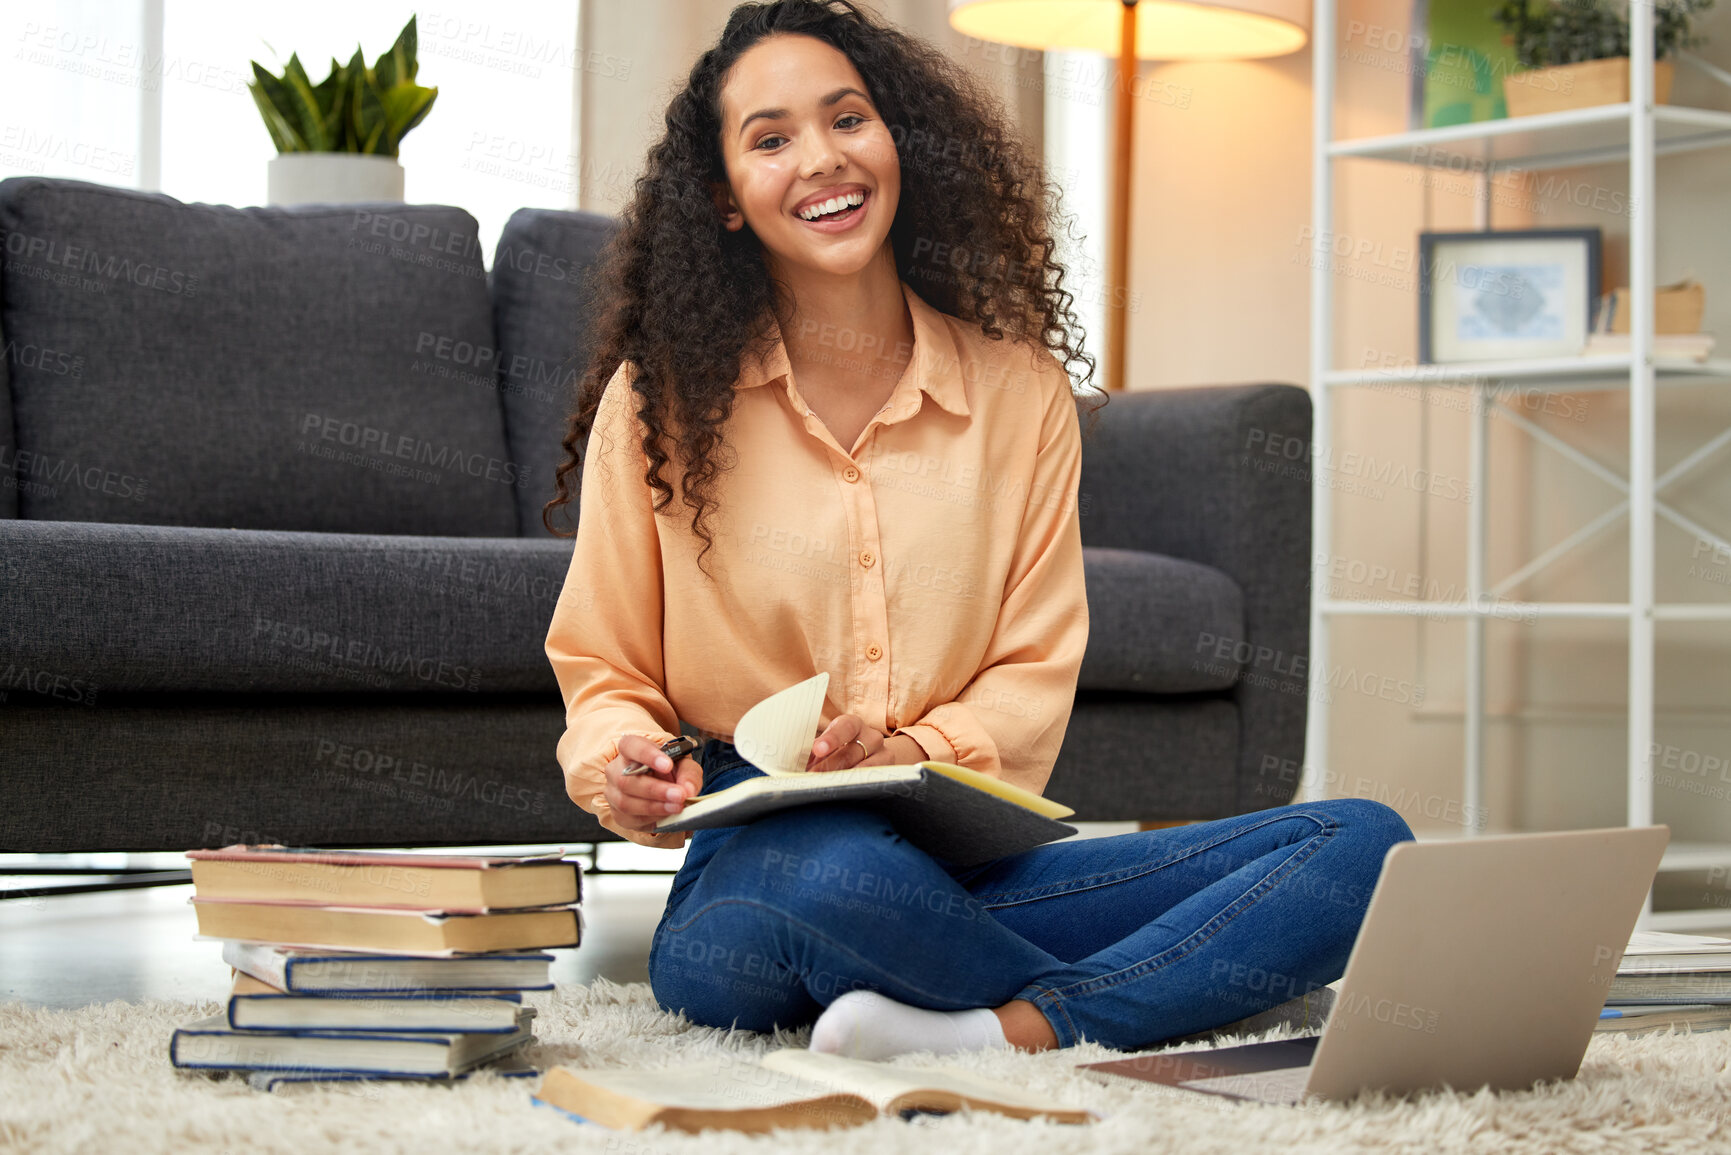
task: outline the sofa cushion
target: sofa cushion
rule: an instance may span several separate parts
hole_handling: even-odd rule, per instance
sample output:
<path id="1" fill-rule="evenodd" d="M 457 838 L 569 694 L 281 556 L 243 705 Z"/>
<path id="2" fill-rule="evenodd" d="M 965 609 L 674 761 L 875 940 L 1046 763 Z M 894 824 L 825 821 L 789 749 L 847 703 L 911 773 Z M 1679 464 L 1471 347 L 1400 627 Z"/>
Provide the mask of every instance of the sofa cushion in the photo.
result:
<path id="1" fill-rule="evenodd" d="M 384 536 L 0 520 L 0 680 L 20 690 L 81 682 L 80 697 L 106 691 L 309 691 L 558 692 L 543 645 L 571 561 L 571 539 Z M 1238 587 L 1217 570 L 1161 555 L 1088 547 L 1083 558 L 1092 620 L 1078 688 L 1084 691 L 1203 692 L 1229 688 L 1243 669 L 1228 641 L 1243 637 Z"/>
<path id="2" fill-rule="evenodd" d="M 571 540 L 350 535 L 16 520 L 0 525 L 0 685 L 81 701 L 112 691 L 409 691 L 443 693 L 543 692 L 557 708 L 559 693 L 543 645 L 570 564 Z"/>
<path id="3" fill-rule="evenodd" d="M 1236 804 L 1241 713 L 1230 695 L 1194 695 L 1152 698 L 1136 693 L 1082 691 L 1077 697 L 1061 750 L 1043 794 L 1077 810 L 1073 820 L 1091 821 L 1223 818 L 1242 811 Z"/>
<path id="4" fill-rule="evenodd" d="M 491 275 L 495 326 L 499 345 L 498 368 L 509 448 L 513 459 L 528 466 L 530 482 L 516 490 L 521 534 L 546 537 L 541 511 L 554 494 L 553 473 L 568 457 L 562 444 L 591 350 L 589 323 L 599 305 L 591 297 L 591 275 L 602 248 L 618 227 L 615 219 L 598 213 L 525 208 L 515 211 L 504 228 L 495 251 Z M 575 525 L 576 502 L 569 504 L 554 524 Z"/>
<path id="5" fill-rule="evenodd" d="M 394 204 L 244 208 L 178 202 L 170 197 L 66 180 L 25 177 L 0 182 L 0 327 L 15 346 L 36 351 L 10 365 L 21 518 L 339 532 L 511 536 L 518 530 L 513 489 L 536 480 L 509 458 L 494 374 L 467 372 L 440 351 L 493 347 L 491 307 L 474 218 L 459 208 Z"/>
<path id="6" fill-rule="evenodd" d="M 1079 690 L 1128 690 L 1149 693 L 1209 692 L 1232 687 L 1242 671 L 1243 601 L 1239 585 L 1218 569 L 1160 554 L 1103 547 L 1083 547 L 1084 567 L 1090 618 L 1089 636 L 1079 679 Z"/>

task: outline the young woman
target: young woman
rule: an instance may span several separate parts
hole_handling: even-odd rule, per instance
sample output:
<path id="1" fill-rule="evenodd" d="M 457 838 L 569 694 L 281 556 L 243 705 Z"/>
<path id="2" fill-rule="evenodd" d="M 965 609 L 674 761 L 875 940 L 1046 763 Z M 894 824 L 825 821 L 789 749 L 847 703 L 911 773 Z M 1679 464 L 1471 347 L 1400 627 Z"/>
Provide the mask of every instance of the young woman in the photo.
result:
<path id="1" fill-rule="evenodd" d="M 726 738 L 752 703 L 824 670 L 832 679 L 809 770 L 941 760 L 1043 790 L 1069 720 L 1088 628 L 1077 501 L 1082 441 L 1068 367 L 1084 365 L 1047 222 L 1057 197 L 985 95 L 941 54 L 836 0 L 742 4 L 672 102 L 600 277 L 605 307 L 548 518 L 582 472 L 574 558 L 546 641 L 569 717 L 558 751 L 570 797 L 612 831 L 649 846 L 686 845 L 653 825 L 693 796 L 757 775 Z M 865 1057 L 1007 1045 L 1035 1050 L 1089 1039 L 1125 1050 L 1244 1017 L 1339 977 L 1388 846 L 1411 835 L 1393 810 L 1361 799 L 1282 807 L 1201 825 L 1057 843 L 966 869 L 908 845 L 884 819 L 858 806 L 810 806 L 692 837 L 650 949 L 656 999 L 700 1023 L 765 1030 L 814 1024 L 811 1047 Z M 708 737 L 694 759 L 661 753 L 683 723 Z"/>

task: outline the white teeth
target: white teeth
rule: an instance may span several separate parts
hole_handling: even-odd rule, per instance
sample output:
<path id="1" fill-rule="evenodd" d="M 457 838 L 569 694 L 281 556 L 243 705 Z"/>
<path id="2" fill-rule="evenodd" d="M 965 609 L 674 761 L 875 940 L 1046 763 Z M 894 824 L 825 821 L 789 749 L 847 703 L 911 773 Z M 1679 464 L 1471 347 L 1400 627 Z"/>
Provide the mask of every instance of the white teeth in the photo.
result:
<path id="1" fill-rule="evenodd" d="M 856 191 L 808 206 L 798 212 L 802 219 L 815 220 L 822 216 L 836 212 L 847 207 L 854 207 L 863 203 L 865 193 Z"/>

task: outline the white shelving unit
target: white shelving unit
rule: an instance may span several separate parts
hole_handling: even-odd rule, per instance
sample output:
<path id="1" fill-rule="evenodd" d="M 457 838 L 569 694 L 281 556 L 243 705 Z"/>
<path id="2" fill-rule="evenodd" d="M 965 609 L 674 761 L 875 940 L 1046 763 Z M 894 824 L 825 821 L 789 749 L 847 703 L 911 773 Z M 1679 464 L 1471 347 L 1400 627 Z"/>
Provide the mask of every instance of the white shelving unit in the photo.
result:
<path id="1" fill-rule="evenodd" d="M 1646 825 L 1654 820 L 1653 781 L 1645 770 L 1654 733 L 1654 628 L 1657 621 L 1731 621 L 1731 605 L 1655 603 L 1653 557 L 1656 515 L 1731 553 L 1731 543 L 1662 501 L 1660 492 L 1731 442 L 1731 428 L 1716 435 L 1662 475 L 1655 475 L 1655 396 L 1661 384 L 1731 379 L 1731 359 L 1701 363 L 1656 361 L 1652 353 L 1655 276 L 1655 157 L 1731 145 L 1731 112 L 1653 105 L 1653 6 L 1633 4 L 1631 102 L 1585 109 L 1350 140 L 1333 139 L 1337 23 L 1334 0 L 1317 0 L 1313 21 L 1312 311 L 1310 340 L 1315 430 L 1313 460 L 1331 461 L 1333 392 L 1343 388 L 1392 385 L 1472 389 L 1475 397 L 1469 429 L 1468 468 L 1473 494 L 1468 513 L 1466 598 L 1462 603 L 1333 599 L 1325 560 L 1319 560 L 1313 579 L 1310 669 L 1328 670 L 1330 619 L 1352 615 L 1459 617 L 1466 624 L 1465 751 L 1463 773 L 1463 836 L 1476 833 L 1470 819 L 1483 813 L 1485 697 L 1485 621 L 1492 616 L 1623 619 L 1628 621 L 1627 824 Z M 1333 230 L 1334 164 L 1364 160 L 1438 166 L 1490 176 L 1503 169 L 1535 170 L 1626 160 L 1629 168 L 1631 352 L 1627 355 L 1420 366 L 1391 371 L 1337 369 L 1332 365 L 1333 289 L 1328 247 Z M 1624 493 L 1627 498 L 1494 584 L 1485 570 L 1488 428 L 1493 412 Z M 1489 395 L 1493 392 L 1628 388 L 1630 477 L 1623 478 Z M 1629 600 L 1624 603 L 1537 603 L 1504 601 L 1503 594 L 1625 515 L 1630 519 Z M 1696 870 L 1731 865 L 1731 844 L 1671 844 L 1660 870 Z M 1305 765 L 1319 776 L 1329 767 L 1327 696 L 1311 694 Z M 1650 929 L 1684 930 L 1726 923 L 1725 909 L 1652 912 L 1650 896 L 1640 925 Z M 1332 554 L 1333 490 L 1313 467 L 1313 531 L 1319 559 Z"/>

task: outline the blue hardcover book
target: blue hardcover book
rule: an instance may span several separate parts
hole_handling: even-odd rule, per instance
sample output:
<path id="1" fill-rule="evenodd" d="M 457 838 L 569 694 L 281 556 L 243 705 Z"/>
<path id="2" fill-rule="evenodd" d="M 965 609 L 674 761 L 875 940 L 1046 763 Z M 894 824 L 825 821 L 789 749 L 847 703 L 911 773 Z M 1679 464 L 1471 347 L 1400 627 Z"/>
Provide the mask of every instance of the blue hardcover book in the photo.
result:
<path id="1" fill-rule="evenodd" d="M 532 1040 L 531 1025 L 536 1012 L 532 1007 L 521 1007 L 515 1030 L 506 1033 L 400 1032 L 327 1030 L 279 1031 L 236 1030 L 228 1025 L 222 1013 L 177 1028 L 170 1040 L 170 1062 L 178 1069 L 233 1070 L 269 1070 L 414 1077 L 455 1075 L 510 1052 Z"/>
<path id="2" fill-rule="evenodd" d="M 503 1033 L 515 1030 L 522 997 L 517 991 L 487 992 L 418 991 L 385 996 L 346 993 L 332 995 L 288 994 L 241 971 L 236 971 L 227 1010 L 227 1024 L 234 1029 L 288 1031 L 315 1029 L 400 1032 Z"/>
<path id="3" fill-rule="evenodd" d="M 1720 1030 L 1731 1027 L 1731 1004 L 1652 1004 L 1638 1005 L 1607 1006 L 1601 1012 L 1596 1031 L 1635 1034 L 1671 1030 L 1701 1031 Z"/>
<path id="4" fill-rule="evenodd" d="M 399 994 L 416 991 L 551 990 L 550 965 L 554 956 L 544 952 L 505 952 L 438 958 L 419 956 L 291 948 L 270 943 L 230 939 L 223 942 L 223 960 L 231 966 L 284 992 L 306 994 Z"/>

